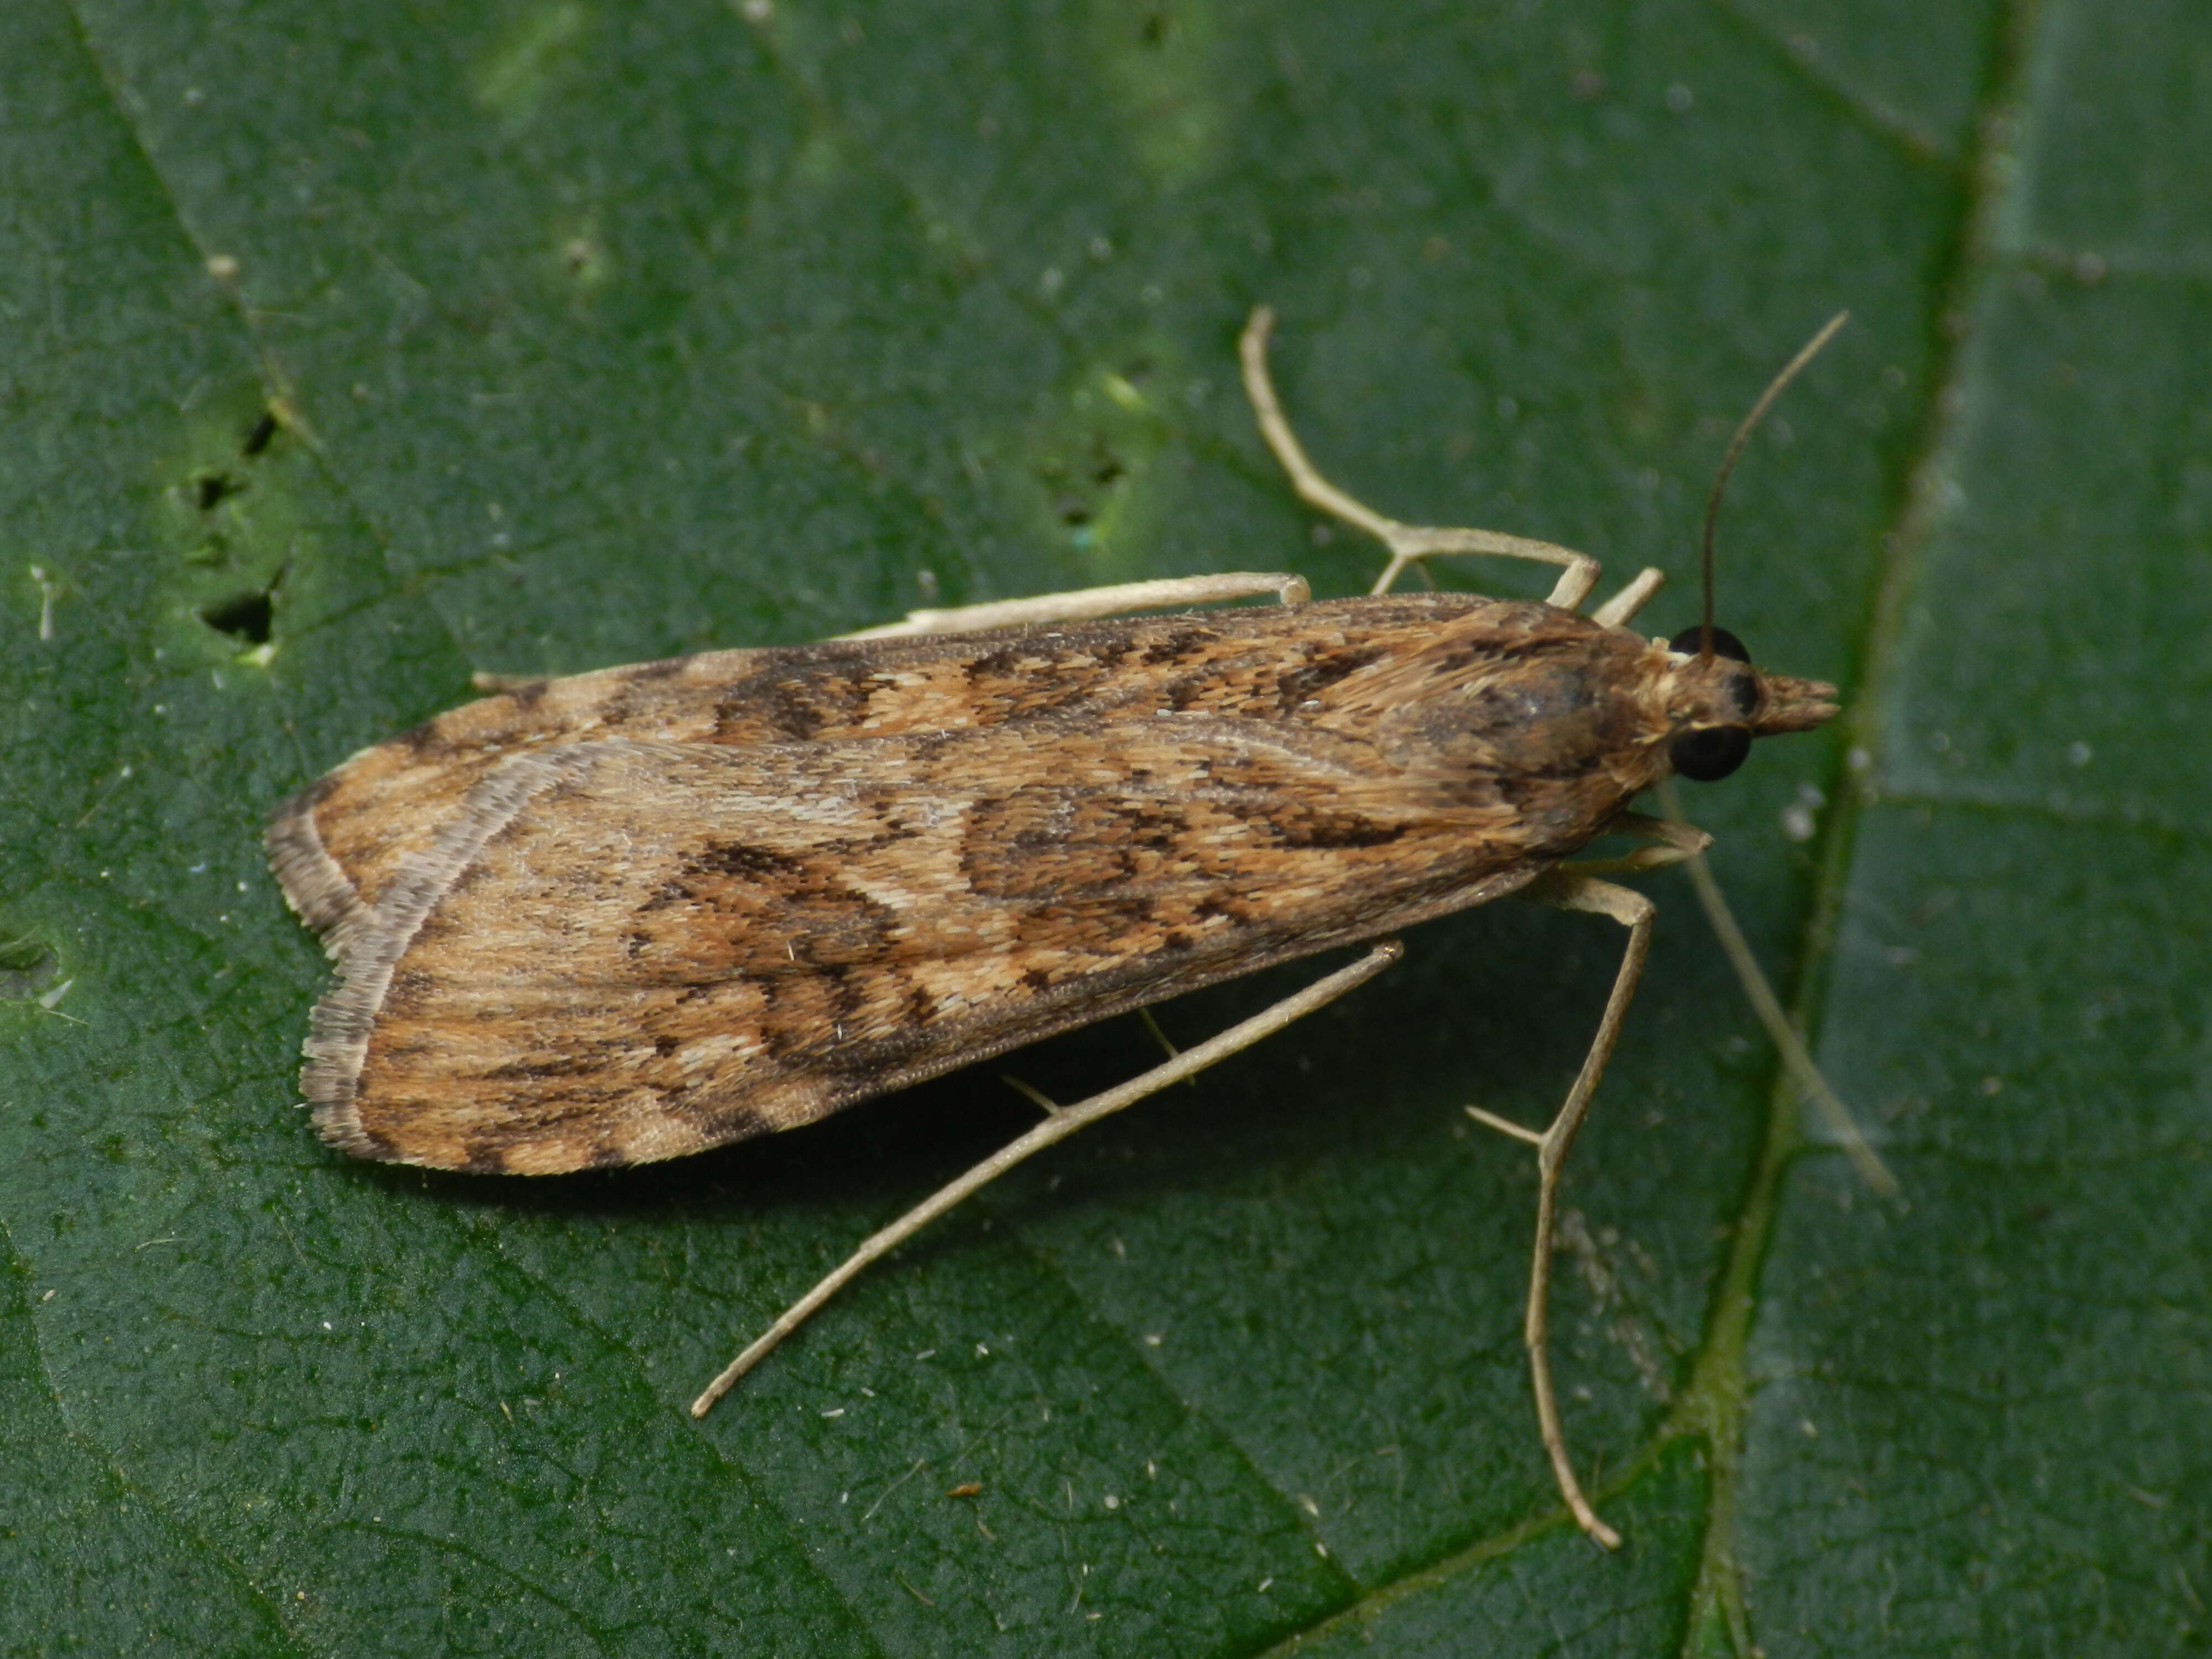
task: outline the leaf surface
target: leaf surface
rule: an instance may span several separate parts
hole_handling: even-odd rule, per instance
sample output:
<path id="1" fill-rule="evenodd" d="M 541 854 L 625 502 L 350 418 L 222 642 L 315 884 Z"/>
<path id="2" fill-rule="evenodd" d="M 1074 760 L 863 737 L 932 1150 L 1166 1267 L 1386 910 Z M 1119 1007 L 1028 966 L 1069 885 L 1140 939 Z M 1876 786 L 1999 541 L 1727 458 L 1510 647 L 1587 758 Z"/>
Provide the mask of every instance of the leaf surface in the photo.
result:
<path id="1" fill-rule="evenodd" d="M 2202 1648 L 2212 1447 L 2208 1390 L 2206 635 L 2212 621 L 2212 307 L 2206 296 L 2212 28 L 2179 0 L 1923 10 L 1884 0 L 1471 6 L 512 3 L 470 9 L 25 0 L 0 16 L 0 1566 L 6 1651 L 808 1653 L 2166 1653 Z M 1541 1123 L 1579 1063 L 1621 944 L 1610 924 L 1499 905 L 1422 929 L 1404 968 L 1259 1049 L 1039 1160 L 866 1277 L 701 1424 L 683 1411 L 699 1383 L 855 1241 L 1030 1119 L 1000 1071 L 1070 1099 L 1141 1068 L 1152 1039 L 1121 1020 L 777 1139 L 670 1166 L 536 1184 L 355 1166 L 318 1145 L 294 1103 L 298 1043 L 326 970 L 262 868 L 258 830 L 273 803 L 356 749 L 467 697 L 471 672 L 543 673 L 846 630 L 912 608 L 1200 570 L 1296 568 L 1330 594 L 1364 586 L 1375 551 L 1299 507 L 1256 437 L 1233 371 L 1236 331 L 1258 301 L 1279 310 L 1278 381 L 1318 464 L 1400 519 L 1492 525 L 1668 572 L 1651 631 L 1693 621 L 1696 518 L 1727 433 L 1776 367 L 1834 309 L 1856 318 L 1751 447 L 1722 522 L 1721 617 L 1770 665 L 1842 684 L 1849 716 L 1688 797 L 1731 896 L 1904 1187 L 1880 1200 L 1800 1111 L 1674 875 L 1651 970 L 1572 1169 L 1553 1326 L 1571 1445 L 1627 1547 L 1602 1557 L 1564 1521 L 1534 1431 L 1519 1332 L 1534 1170 L 1461 1105 Z M 1163 1009 L 1169 1036 L 1194 1042 L 1311 976 L 1279 972 Z M 1537 594 L 1540 576 L 1467 564 L 1443 582 Z"/>

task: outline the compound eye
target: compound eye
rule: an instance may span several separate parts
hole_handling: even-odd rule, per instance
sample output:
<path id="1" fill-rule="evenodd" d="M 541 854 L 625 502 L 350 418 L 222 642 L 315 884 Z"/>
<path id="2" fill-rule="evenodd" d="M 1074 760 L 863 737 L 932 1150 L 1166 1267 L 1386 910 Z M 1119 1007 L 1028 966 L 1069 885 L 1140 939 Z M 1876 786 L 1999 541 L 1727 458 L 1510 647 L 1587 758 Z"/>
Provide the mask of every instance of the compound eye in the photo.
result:
<path id="1" fill-rule="evenodd" d="M 1747 672 L 1730 676 L 1726 687 L 1738 713 L 1749 718 L 1757 708 L 1760 695 L 1756 675 Z M 1747 647 L 1734 633 L 1717 626 L 1711 630 L 1715 659 L 1736 662 L 1749 669 L 1750 659 Z M 1668 642 L 1669 651 L 1686 655 L 1696 655 L 1700 650 L 1700 629 L 1693 626 L 1677 634 Z"/>
<path id="2" fill-rule="evenodd" d="M 1751 661 L 1747 649 L 1737 636 L 1727 629 L 1717 626 L 1712 629 L 1712 645 L 1715 656 L 1749 665 Z M 1697 654 L 1701 649 L 1701 629 L 1696 625 L 1680 631 L 1668 641 L 1669 651 L 1683 654 Z"/>
<path id="3" fill-rule="evenodd" d="M 1669 760 L 1676 775 L 1694 781 L 1713 781 L 1729 775 L 1741 765 L 1752 746 L 1751 732 L 1740 726 L 1708 726 L 1685 731 L 1674 737 L 1669 748 Z M 1717 629 L 1716 649 L 1720 648 Z"/>

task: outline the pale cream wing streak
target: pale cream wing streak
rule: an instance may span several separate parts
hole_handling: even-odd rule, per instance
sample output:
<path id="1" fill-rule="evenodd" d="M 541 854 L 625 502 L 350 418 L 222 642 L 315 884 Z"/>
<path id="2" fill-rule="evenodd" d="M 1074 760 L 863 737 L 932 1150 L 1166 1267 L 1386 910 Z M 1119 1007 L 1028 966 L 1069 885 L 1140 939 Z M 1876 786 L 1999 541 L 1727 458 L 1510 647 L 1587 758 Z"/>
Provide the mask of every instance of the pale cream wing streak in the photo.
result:
<path id="1" fill-rule="evenodd" d="M 356 907 L 348 918 L 343 945 L 333 948 L 340 959 L 340 980 L 315 1008 L 305 1050 L 302 1089 L 326 1139 L 361 1156 L 380 1156 L 380 1147 L 361 1124 L 356 1105 L 362 1069 L 397 968 L 423 922 L 477 856 L 485 841 L 505 827 L 532 797 L 555 787 L 585 761 L 556 753 L 514 757 L 468 793 L 460 813 L 421 849 L 404 855 L 380 902 L 373 908 Z"/>

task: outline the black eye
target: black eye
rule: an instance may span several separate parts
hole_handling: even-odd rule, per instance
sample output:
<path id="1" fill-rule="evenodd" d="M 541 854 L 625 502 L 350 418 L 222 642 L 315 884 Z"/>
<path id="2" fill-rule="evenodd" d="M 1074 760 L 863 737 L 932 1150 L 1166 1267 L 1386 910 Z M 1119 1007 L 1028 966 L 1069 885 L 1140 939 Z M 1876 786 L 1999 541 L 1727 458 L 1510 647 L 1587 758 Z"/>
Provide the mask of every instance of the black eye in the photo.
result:
<path id="1" fill-rule="evenodd" d="M 1737 636 L 1727 629 L 1716 626 L 1712 630 L 1713 652 L 1717 657 L 1749 664 L 1751 660 L 1747 649 Z M 1693 626 L 1680 632 L 1668 641 L 1668 649 L 1679 653 L 1697 654 L 1701 649 L 1701 631 L 1698 626 Z"/>
<path id="2" fill-rule="evenodd" d="M 1668 757 L 1676 775 L 1695 781 L 1713 781 L 1734 773 L 1741 764 L 1751 749 L 1752 738 L 1747 729 L 1736 726 L 1717 726 L 1692 729 L 1678 734 L 1671 742 Z"/>
<path id="3" fill-rule="evenodd" d="M 1757 676 L 1747 672 L 1734 676 L 1728 683 L 1728 690 L 1738 713 L 1747 717 L 1753 714 L 1760 699 Z M 1747 650 L 1740 639 L 1730 631 L 1716 626 L 1711 631 L 1715 659 L 1743 664 L 1747 670 L 1751 662 Z M 1700 652 L 1701 630 L 1695 626 L 1680 631 L 1668 641 L 1669 651 L 1693 656 Z M 1698 775 L 1678 766 L 1676 769 L 1687 777 Z M 1741 761 L 1740 754 L 1727 768 L 1730 770 Z"/>

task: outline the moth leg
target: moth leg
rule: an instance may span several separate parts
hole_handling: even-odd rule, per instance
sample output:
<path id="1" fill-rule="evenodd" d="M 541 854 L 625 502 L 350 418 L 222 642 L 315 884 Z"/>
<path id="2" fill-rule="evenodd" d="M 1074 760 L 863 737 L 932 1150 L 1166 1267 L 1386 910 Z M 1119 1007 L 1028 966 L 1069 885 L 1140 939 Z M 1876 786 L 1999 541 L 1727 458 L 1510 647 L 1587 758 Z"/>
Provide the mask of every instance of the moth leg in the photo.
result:
<path id="1" fill-rule="evenodd" d="M 1617 593 L 1591 613 L 1592 620 L 1606 627 L 1620 627 L 1639 612 L 1664 583 L 1664 573 L 1656 568 L 1646 567 Z"/>
<path id="2" fill-rule="evenodd" d="M 1697 858 L 1711 846 L 1711 836 L 1686 822 L 1625 811 L 1606 823 L 1602 832 L 1652 843 L 1617 857 L 1577 860 L 1563 868 L 1575 874 L 1593 877 L 1642 872 L 1673 866 Z"/>
<path id="3" fill-rule="evenodd" d="M 1403 956 L 1401 943 L 1390 938 L 1372 945 L 1366 957 L 1124 1084 L 1069 1107 L 1047 1107 L 1045 1121 L 976 1165 L 863 1243 L 847 1260 L 793 1305 L 708 1384 L 690 1407 L 691 1415 L 702 1417 L 732 1385 L 860 1272 L 939 1216 L 1032 1155 L 1088 1126 L 1256 1043 L 1379 974 Z"/>
<path id="4" fill-rule="evenodd" d="M 1703 854 L 1711 849 L 1711 836 L 1682 820 L 1623 811 L 1605 825 L 1606 832 L 1657 843 L 1615 859 L 1575 861 L 1571 870 L 1583 876 L 1636 872 L 1684 863 L 1692 888 L 1754 1013 L 1780 1054 L 1784 1067 L 1826 1123 L 1832 1136 L 1869 1187 L 1886 1196 L 1899 1190 L 1895 1178 L 1820 1072 L 1765 976 Z M 1671 779 L 1659 786 L 1660 804 L 1668 811 L 1680 811 L 1680 800 Z"/>
<path id="5" fill-rule="evenodd" d="M 1377 595 L 1389 592 L 1407 567 L 1435 554 L 1489 553 L 1564 567 L 1547 602 L 1562 609 L 1578 610 L 1597 583 L 1601 566 L 1593 556 L 1550 543 L 1487 530 L 1409 526 L 1372 510 L 1330 483 L 1315 467 L 1291 430 L 1273 388 L 1267 363 L 1267 341 L 1274 319 L 1271 308 L 1261 305 L 1253 311 L 1240 339 L 1240 359 L 1245 387 L 1264 437 L 1299 495 L 1308 503 L 1378 538 L 1390 551 L 1389 562 L 1370 592 Z"/>
<path id="6" fill-rule="evenodd" d="M 1272 594 L 1283 605 L 1304 604 L 1311 596 L 1304 578 L 1282 573 L 1224 573 L 1214 574 L 1138 581 L 950 609 L 913 611 L 902 621 L 834 636 L 848 640 L 912 636 L 972 631 L 1023 624 L 1078 621 L 1146 610 L 1176 607 Z"/>
<path id="7" fill-rule="evenodd" d="M 1547 1129 L 1540 1134 L 1473 1107 L 1466 1109 L 1478 1121 L 1536 1146 L 1540 1176 L 1534 1248 L 1524 1328 L 1541 1438 L 1563 1498 L 1582 1530 L 1607 1549 L 1619 1547 L 1620 1537 L 1599 1517 L 1580 1489 L 1565 1442 L 1548 1359 L 1547 1306 L 1559 1173 L 1617 1041 L 1621 1024 L 1646 961 L 1656 907 L 1639 892 L 1600 879 L 1577 866 L 1554 869 L 1523 890 L 1524 895 L 1554 908 L 1608 916 L 1630 930 L 1626 949 L 1591 1047 L 1562 1107 Z"/>

